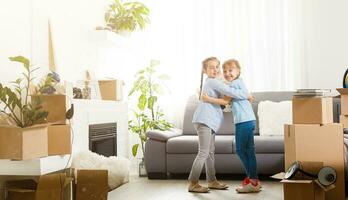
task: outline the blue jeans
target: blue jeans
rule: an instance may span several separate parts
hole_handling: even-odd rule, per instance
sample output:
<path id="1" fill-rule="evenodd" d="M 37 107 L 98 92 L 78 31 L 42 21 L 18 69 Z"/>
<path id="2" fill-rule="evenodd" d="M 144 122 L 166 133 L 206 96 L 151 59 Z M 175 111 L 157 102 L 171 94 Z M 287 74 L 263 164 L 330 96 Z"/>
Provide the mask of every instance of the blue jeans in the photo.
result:
<path id="1" fill-rule="evenodd" d="M 254 139 L 254 134 L 253 132 L 255 128 L 255 121 L 253 120 L 254 121 L 249 121 L 236 124 L 236 131 L 235 135 L 236 145 L 236 150 L 237 154 L 242 162 L 243 165 L 245 170 L 248 177 L 252 179 L 256 179 L 258 178 L 257 173 L 257 167 L 255 154 Z"/>

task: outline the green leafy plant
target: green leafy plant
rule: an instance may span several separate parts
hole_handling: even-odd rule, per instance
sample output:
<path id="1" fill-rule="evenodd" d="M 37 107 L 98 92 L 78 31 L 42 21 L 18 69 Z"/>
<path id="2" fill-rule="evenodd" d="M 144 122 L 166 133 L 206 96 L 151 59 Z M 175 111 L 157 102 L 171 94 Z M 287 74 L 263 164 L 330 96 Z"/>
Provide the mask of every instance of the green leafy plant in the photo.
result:
<path id="1" fill-rule="evenodd" d="M 12 61 L 22 63 L 26 71 L 22 74 L 24 78 L 18 78 L 16 81 L 12 82 L 14 86 L 14 91 L 8 87 L 4 86 L 0 83 L 0 103 L 4 103 L 4 108 L 0 110 L 0 112 L 5 114 L 15 122 L 17 126 L 24 128 L 41 122 L 45 120 L 48 116 L 48 112 L 40 110 L 42 109 L 41 102 L 42 104 L 41 98 L 35 98 L 29 102 L 29 88 L 32 82 L 35 78 L 31 74 L 39 68 L 32 68 L 28 59 L 22 56 L 17 56 L 8 58 Z"/>
<path id="2" fill-rule="evenodd" d="M 164 74 L 160 75 L 156 72 L 155 67 L 159 65 L 159 61 L 151 61 L 151 65 L 139 71 L 135 75 L 136 79 L 130 92 L 129 91 L 129 96 L 136 95 L 138 100 L 137 106 L 137 110 L 133 110 L 133 119 L 129 121 L 129 129 L 134 133 L 138 135 L 140 139 L 140 144 L 135 144 L 132 148 L 132 153 L 134 157 L 137 154 L 139 145 L 141 145 L 143 156 L 145 151 L 144 145 L 147 140 L 146 133 L 147 131 L 156 129 L 159 130 L 168 130 L 174 126 L 166 120 L 164 115 L 157 104 L 159 95 L 163 94 L 164 90 L 162 87 L 164 81 L 170 78 Z"/>
<path id="3" fill-rule="evenodd" d="M 56 72 L 52 71 L 53 72 L 48 73 L 37 85 L 35 89 L 35 90 L 34 94 L 38 95 L 43 94 L 54 94 L 56 91 L 56 85 L 60 82 L 60 78 L 58 74 Z"/>
<path id="4" fill-rule="evenodd" d="M 113 31 L 117 33 L 124 31 L 128 32 L 132 32 L 138 29 L 144 29 L 147 23 L 149 23 L 149 9 L 143 4 L 139 2 L 127 2 L 123 3 L 119 0 L 115 0 L 110 6 L 109 10 L 105 14 L 106 26 Z"/>

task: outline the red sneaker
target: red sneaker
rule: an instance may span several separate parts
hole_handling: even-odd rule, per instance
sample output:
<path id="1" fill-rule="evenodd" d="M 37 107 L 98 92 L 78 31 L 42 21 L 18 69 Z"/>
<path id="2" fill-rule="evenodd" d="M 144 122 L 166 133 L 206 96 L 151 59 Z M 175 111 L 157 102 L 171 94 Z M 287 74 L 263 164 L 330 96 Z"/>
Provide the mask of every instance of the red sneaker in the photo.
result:
<path id="1" fill-rule="evenodd" d="M 240 186 L 236 188 L 236 191 L 239 193 L 251 193 L 260 192 L 260 187 L 256 186 L 252 185 L 254 184 L 248 183 L 250 184 Z"/>
<path id="2" fill-rule="evenodd" d="M 252 186 L 259 188 L 259 189 L 262 188 L 261 184 L 259 179 L 249 179 L 249 183 L 250 182 Z"/>
<path id="3" fill-rule="evenodd" d="M 250 181 L 249 177 L 246 177 L 242 182 L 242 186 L 246 185 L 250 183 Z"/>

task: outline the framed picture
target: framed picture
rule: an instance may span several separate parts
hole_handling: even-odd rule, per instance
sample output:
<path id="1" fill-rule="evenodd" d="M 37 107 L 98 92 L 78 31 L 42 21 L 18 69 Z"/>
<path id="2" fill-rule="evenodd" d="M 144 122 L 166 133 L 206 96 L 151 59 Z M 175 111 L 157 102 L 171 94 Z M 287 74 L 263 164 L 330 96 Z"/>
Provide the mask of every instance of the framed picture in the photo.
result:
<path id="1" fill-rule="evenodd" d="M 100 100 L 101 98 L 100 90 L 99 88 L 98 81 L 96 80 L 78 80 L 75 88 L 79 88 L 82 96 L 82 99 L 96 99 Z"/>

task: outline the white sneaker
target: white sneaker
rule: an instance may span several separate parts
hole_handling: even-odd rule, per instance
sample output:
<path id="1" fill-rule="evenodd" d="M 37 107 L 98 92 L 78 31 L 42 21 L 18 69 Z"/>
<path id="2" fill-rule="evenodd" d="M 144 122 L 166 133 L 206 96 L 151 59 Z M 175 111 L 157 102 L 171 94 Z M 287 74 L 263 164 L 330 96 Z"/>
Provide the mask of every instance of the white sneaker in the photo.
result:
<path id="1" fill-rule="evenodd" d="M 261 185 L 259 183 L 256 185 L 251 184 L 253 183 L 249 183 L 245 185 L 242 185 L 236 188 L 236 191 L 239 193 L 251 193 L 260 192 L 261 190 Z"/>
<path id="2" fill-rule="evenodd" d="M 197 183 L 197 184 L 192 185 L 190 184 L 188 188 L 189 193 L 190 192 L 197 193 L 207 193 L 209 192 L 209 188 L 205 187 L 202 186 Z"/>

